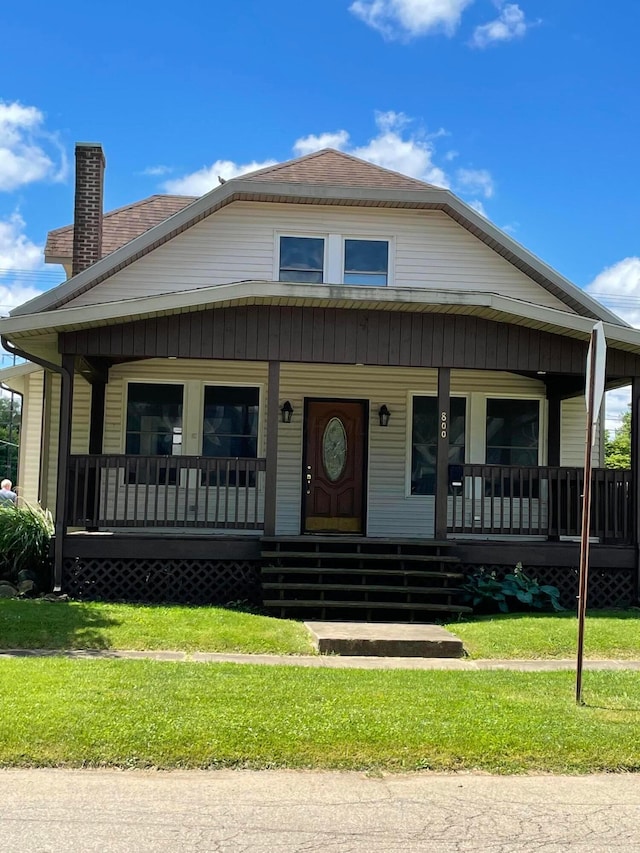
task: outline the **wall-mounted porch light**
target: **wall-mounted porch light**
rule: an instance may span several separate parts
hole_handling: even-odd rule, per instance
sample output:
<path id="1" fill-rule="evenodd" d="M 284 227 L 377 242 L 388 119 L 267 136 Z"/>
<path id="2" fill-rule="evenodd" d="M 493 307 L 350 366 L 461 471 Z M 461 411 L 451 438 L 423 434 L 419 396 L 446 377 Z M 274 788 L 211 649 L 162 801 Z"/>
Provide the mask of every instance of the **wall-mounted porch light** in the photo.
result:
<path id="1" fill-rule="evenodd" d="M 282 405 L 281 410 L 282 422 L 286 424 L 291 423 L 294 410 L 290 402 L 288 400 Z"/>
<path id="2" fill-rule="evenodd" d="M 387 427 L 389 422 L 390 414 L 391 414 L 387 406 L 384 404 L 380 406 L 378 411 L 379 421 L 381 427 Z"/>

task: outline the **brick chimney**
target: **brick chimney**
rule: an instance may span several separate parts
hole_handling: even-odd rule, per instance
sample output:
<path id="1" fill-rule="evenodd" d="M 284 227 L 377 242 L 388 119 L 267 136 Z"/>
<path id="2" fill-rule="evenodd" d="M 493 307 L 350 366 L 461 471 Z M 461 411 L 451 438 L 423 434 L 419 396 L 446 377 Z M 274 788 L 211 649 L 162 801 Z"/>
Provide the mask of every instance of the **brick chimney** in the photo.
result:
<path id="1" fill-rule="evenodd" d="M 77 143 L 75 150 L 76 164 L 72 272 L 74 276 L 101 259 L 102 253 L 103 192 L 104 172 L 106 163 L 102 147 L 99 143 Z"/>

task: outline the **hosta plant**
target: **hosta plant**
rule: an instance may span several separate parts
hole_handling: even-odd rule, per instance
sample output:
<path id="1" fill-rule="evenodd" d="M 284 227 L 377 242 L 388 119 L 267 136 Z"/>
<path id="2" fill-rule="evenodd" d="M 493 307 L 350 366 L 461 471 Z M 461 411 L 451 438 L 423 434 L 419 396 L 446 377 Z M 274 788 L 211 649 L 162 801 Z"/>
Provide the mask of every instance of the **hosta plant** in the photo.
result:
<path id="1" fill-rule="evenodd" d="M 513 572 L 500 577 L 496 571 L 489 572 L 482 567 L 468 576 L 462 587 L 467 593 L 474 609 L 487 611 L 498 610 L 503 613 L 526 610 L 550 610 L 559 611 L 564 610 L 560 602 L 560 593 L 557 587 L 551 585 L 539 584 L 538 580 L 527 575 L 522 568 L 522 564 L 518 562 Z"/>

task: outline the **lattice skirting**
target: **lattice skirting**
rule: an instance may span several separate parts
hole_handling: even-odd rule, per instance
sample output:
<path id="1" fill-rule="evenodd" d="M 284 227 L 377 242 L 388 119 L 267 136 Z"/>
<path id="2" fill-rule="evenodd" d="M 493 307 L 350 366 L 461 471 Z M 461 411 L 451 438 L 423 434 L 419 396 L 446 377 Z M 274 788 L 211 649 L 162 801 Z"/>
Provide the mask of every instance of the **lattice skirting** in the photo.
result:
<path id="1" fill-rule="evenodd" d="M 589 574 L 589 580 L 587 602 L 589 608 L 601 609 L 605 608 L 626 607 L 637 603 L 635 571 L 631 569 L 597 569 L 591 568 Z M 560 600 L 564 607 L 570 609 L 575 607 L 578 593 L 578 570 L 565 567 L 536 567 L 525 565 L 524 570 L 528 576 L 535 578 L 542 584 L 556 585 L 560 592 Z M 513 566 L 495 565 L 484 565 L 485 570 L 489 572 L 495 571 L 498 577 L 513 571 Z M 463 565 L 464 573 L 470 573 L 478 569 L 478 565 Z"/>
<path id="2" fill-rule="evenodd" d="M 62 590 L 75 599 L 200 604 L 228 604 L 234 602 L 261 603 L 259 562 L 248 560 L 215 560 L 181 559 L 75 558 L 64 560 Z"/>

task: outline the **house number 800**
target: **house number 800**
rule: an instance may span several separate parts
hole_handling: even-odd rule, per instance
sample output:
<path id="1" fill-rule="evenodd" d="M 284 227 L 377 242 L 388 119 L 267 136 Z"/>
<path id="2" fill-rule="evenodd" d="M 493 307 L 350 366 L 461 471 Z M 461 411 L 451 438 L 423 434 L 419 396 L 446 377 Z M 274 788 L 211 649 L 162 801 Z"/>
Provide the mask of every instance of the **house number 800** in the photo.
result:
<path id="1" fill-rule="evenodd" d="M 447 419 L 448 421 L 447 412 L 441 412 L 440 435 L 441 439 L 447 439 Z"/>

